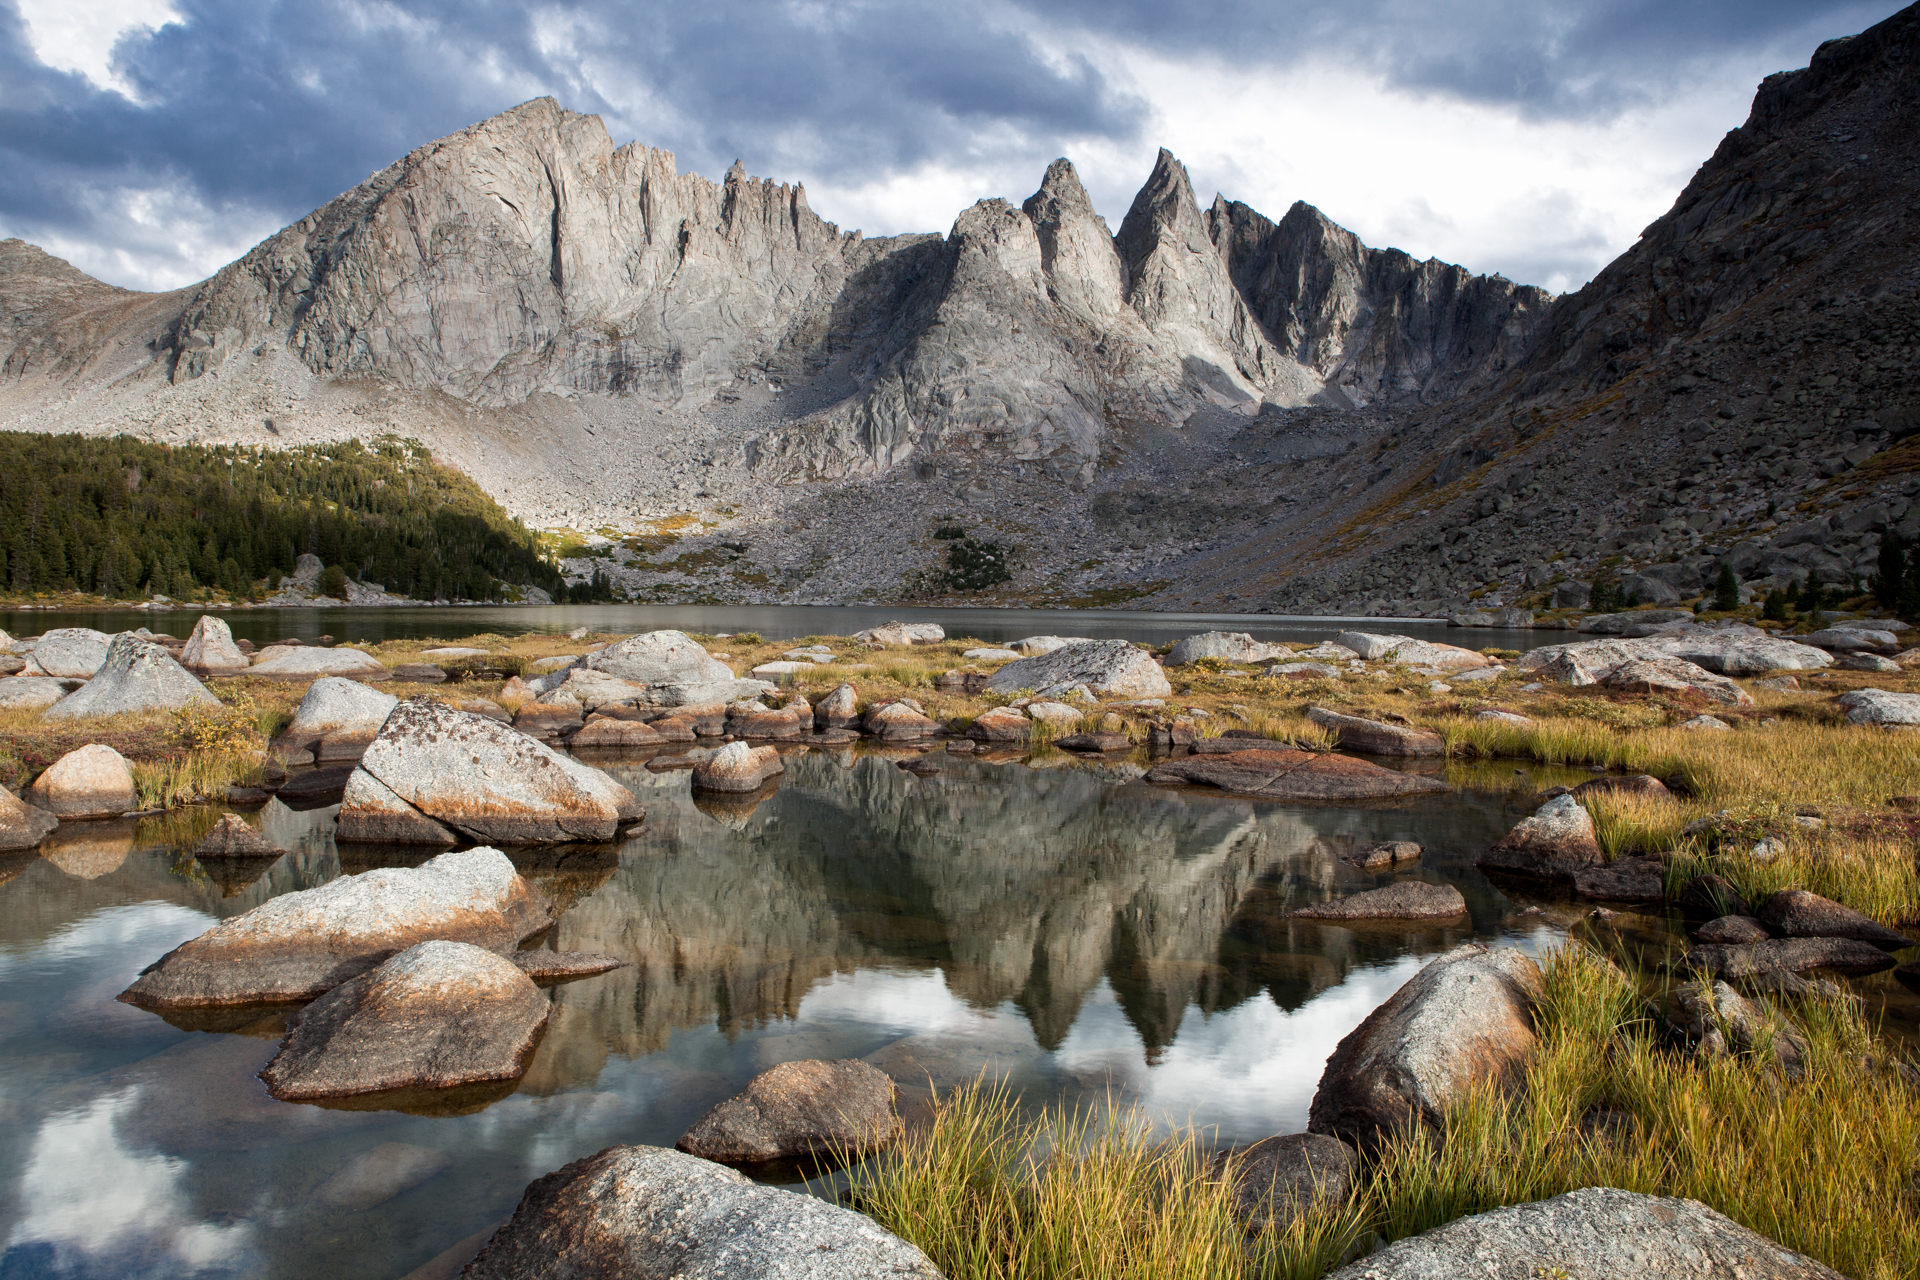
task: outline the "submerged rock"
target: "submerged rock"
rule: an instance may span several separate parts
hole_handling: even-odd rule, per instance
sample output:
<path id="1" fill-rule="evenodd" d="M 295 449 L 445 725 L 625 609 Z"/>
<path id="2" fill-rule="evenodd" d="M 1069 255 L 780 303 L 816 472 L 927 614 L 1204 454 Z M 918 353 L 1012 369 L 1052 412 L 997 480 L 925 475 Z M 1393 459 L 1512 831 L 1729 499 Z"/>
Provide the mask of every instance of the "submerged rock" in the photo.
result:
<path id="1" fill-rule="evenodd" d="M 1348 856 L 1346 860 L 1365 870 L 1379 870 L 1389 868 L 1401 863 L 1418 861 L 1424 852 L 1420 844 L 1409 841 L 1392 841 L 1376 844 Z"/>
<path id="2" fill-rule="evenodd" d="M 708 1110 L 675 1144 L 680 1150 L 708 1159 L 732 1163 L 757 1163 L 817 1154 L 866 1153 L 891 1144 L 901 1133 L 894 1083 L 887 1075 L 863 1061 L 850 1059 L 834 1061 L 811 1060 L 783 1063 L 756 1076 L 742 1093 Z"/>
<path id="3" fill-rule="evenodd" d="M 193 848 L 193 856 L 197 859 L 279 857 L 286 852 L 237 814 L 226 813 L 208 834 Z"/>
<path id="4" fill-rule="evenodd" d="M 1146 781 L 1157 783 L 1197 783 L 1245 794 L 1288 800 L 1343 800 L 1394 797 L 1447 791 L 1447 784 L 1437 779 L 1399 772 L 1346 756 L 1289 750 L 1247 750 L 1227 754 L 1191 756 L 1165 762 L 1147 772 Z"/>
<path id="5" fill-rule="evenodd" d="M 1044 690 L 1058 686 L 1084 684 L 1095 696 L 1123 698 L 1164 698 L 1171 695 L 1171 686 L 1159 665 L 1148 653 L 1123 640 L 1100 640 L 1070 644 L 1043 655 L 1024 658 L 1000 668 L 988 679 L 987 691 L 996 695 L 1022 690 Z"/>
<path id="6" fill-rule="evenodd" d="M 1403 881 L 1392 885 L 1313 905 L 1290 913 L 1292 918 L 1350 921 L 1451 919 L 1467 915 L 1465 898 L 1456 887 L 1417 881 Z"/>
<path id="7" fill-rule="evenodd" d="M 692 785 L 695 790 L 731 793 L 754 792 L 770 778 L 785 771 L 777 748 L 770 746 L 750 747 L 744 742 L 736 741 L 721 748 L 710 757 L 697 763 L 693 768 Z"/>
<path id="8" fill-rule="evenodd" d="M 1360 1167 L 1353 1148 L 1333 1137 L 1309 1132 L 1276 1136 L 1222 1153 L 1214 1162 L 1216 1177 L 1231 1161 L 1235 1164 L 1234 1207 L 1237 1218 L 1248 1232 L 1284 1231 L 1293 1220 L 1312 1210 L 1346 1202 Z"/>
<path id="9" fill-rule="evenodd" d="M 1695 1200 L 1655 1197 L 1608 1187 L 1591 1187 L 1547 1199 L 1502 1208 L 1451 1222 L 1420 1235 L 1396 1241 L 1329 1275 L 1326 1280 L 1457 1280 L 1468 1275 L 1493 1280 L 1531 1280 L 1545 1276 L 1579 1277 L 1583 1280 L 1632 1280 L 1656 1276 L 1672 1280 L 1843 1280 L 1839 1273 L 1739 1225 Z"/>
<path id="10" fill-rule="evenodd" d="M 941 1274 L 919 1250 L 882 1229 L 869 1218 L 813 1196 L 758 1185 L 732 1169 L 679 1152 L 650 1147 L 615 1146 L 532 1182 L 513 1214 L 462 1273 L 463 1280 L 559 1280 L 563 1277 L 677 1277 L 681 1280 L 941 1280 Z"/>
<path id="11" fill-rule="evenodd" d="M 509 949 L 552 925 L 550 905 L 498 849 L 482 848 L 440 855 L 416 868 L 383 868 L 340 878 L 318 888 L 284 894 L 212 928 L 157 960 L 121 995 L 123 1000 L 149 1008 L 179 1008 L 310 999 L 372 968 L 398 952 L 426 940 L 463 941 L 495 952 Z"/>
<path id="12" fill-rule="evenodd" d="M 42 718 L 56 720 L 178 709 L 194 705 L 220 707 L 220 701 L 194 676 L 177 663 L 165 648 L 126 633 L 115 638 L 97 672 L 85 685 L 47 709 Z"/>
<path id="13" fill-rule="evenodd" d="M 437 940 L 419 943 L 326 993 L 291 1018 L 283 1047 L 260 1074 L 273 1096 L 286 1102 L 403 1090 L 431 1090 L 520 1077 L 551 1011 L 547 998 L 523 970 L 495 952 L 465 943 Z"/>
<path id="14" fill-rule="evenodd" d="M 629 962 L 601 954 L 574 952 L 559 952 L 542 949 L 513 951 L 507 958 L 537 984 L 553 984 L 593 976 L 628 966 Z"/>
<path id="15" fill-rule="evenodd" d="M 41 774 L 28 790 L 27 799 L 34 805 L 61 819 L 115 818 L 139 807 L 131 766 L 114 748 L 103 744 L 91 744 L 67 753 Z"/>
<path id="16" fill-rule="evenodd" d="M 1340 714 L 1320 707 L 1309 708 L 1307 720 L 1334 732 L 1340 748 L 1375 755 L 1405 757 L 1429 757 L 1445 755 L 1445 741 L 1440 735 L 1431 731 Z"/>
<path id="17" fill-rule="evenodd" d="M 1542 880 L 1571 881 L 1583 869 L 1604 863 L 1603 856 L 1596 839 L 1591 814 L 1569 794 L 1551 799 L 1532 816 L 1519 823 L 1475 863 L 1481 870 L 1503 872 Z"/>
<path id="18" fill-rule="evenodd" d="M 1418 1123 L 1438 1130 L 1445 1107 L 1469 1088 L 1488 1080 L 1506 1082 L 1517 1079 L 1536 1040 L 1532 1022 L 1534 1005 L 1543 991 L 1543 977 L 1534 961 L 1517 950 L 1468 943 L 1431 961 L 1341 1041 L 1330 1057 L 1309 1110 L 1309 1131 L 1331 1135 L 1370 1151 L 1388 1134 Z"/>

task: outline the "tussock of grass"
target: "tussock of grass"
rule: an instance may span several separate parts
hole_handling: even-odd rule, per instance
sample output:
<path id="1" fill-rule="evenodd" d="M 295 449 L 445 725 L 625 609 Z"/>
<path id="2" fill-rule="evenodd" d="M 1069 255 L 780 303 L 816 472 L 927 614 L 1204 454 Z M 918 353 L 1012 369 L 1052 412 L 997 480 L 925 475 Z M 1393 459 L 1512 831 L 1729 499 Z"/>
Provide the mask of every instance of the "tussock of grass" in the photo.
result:
<path id="1" fill-rule="evenodd" d="M 1463 1215 L 1597 1185 L 1699 1200 L 1760 1233 L 1861 1280 L 1920 1276 L 1920 1209 L 1911 1187 L 1920 1113 L 1911 1088 L 1882 1064 L 1855 1002 L 1808 1003 L 1795 1010 L 1810 1049 L 1805 1080 L 1789 1084 L 1766 1056 L 1702 1061 L 1662 1047 L 1640 1013 L 1639 993 L 1625 974 L 1584 948 L 1570 947 L 1548 959 L 1548 992 L 1539 1019 L 1540 1041 L 1523 1094 L 1511 1098 L 1486 1089 L 1472 1093 L 1449 1113 L 1444 1143 L 1419 1133 L 1395 1145 L 1378 1167 L 1374 1188 L 1382 1234 L 1397 1239 Z M 1630 1130 L 1613 1137 L 1580 1128 L 1580 1119 L 1592 1107 L 1629 1115 Z"/>
<path id="2" fill-rule="evenodd" d="M 1374 1233 L 1395 1240 L 1474 1213 L 1597 1185 L 1698 1200 L 1764 1235 L 1860 1280 L 1920 1280 L 1920 1199 L 1911 1186 L 1920 1141 L 1920 1107 L 1851 1001 L 1796 1004 L 1793 1017 L 1808 1046 L 1804 1079 L 1787 1081 L 1770 1050 L 1703 1061 L 1658 1037 L 1640 989 L 1625 973 L 1588 948 L 1571 945 L 1545 960 L 1546 992 L 1535 1021 L 1540 1037 L 1523 1091 L 1471 1090 L 1447 1112 L 1442 1140 L 1421 1128 L 1389 1141 L 1345 1204 L 1322 1208 L 1252 1242 L 1241 1238 L 1224 1183 L 1207 1177 L 1206 1144 L 1191 1130 L 1156 1139 L 1138 1111 L 1024 1113 L 1005 1088 L 976 1085 L 935 1101 L 932 1125 L 851 1175 L 857 1205 L 925 1250 L 953 1280 L 1041 1277 L 1313 1277 L 1324 1273 Z M 1612 1125 L 1585 1123 L 1598 1113 L 1611 1113 Z"/>
<path id="3" fill-rule="evenodd" d="M 1816 836 L 1797 835 L 1782 839 L 1783 851 L 1768 859 L 1757 859 L 1746 848 L 1711 856 L 1696 846 L 1686 850 L 1669 865 L 1669 882 L 1677 887 L 1709 871 L 1722 875 L 1751 903 L 1756 905 L 1784 888 L 1802 888 L 1844 903 L 1882 923 L 1898 927 L 1920 918 L 1920 861 L 1911 837 L 1873 834 L 1863 835 L 1824 834 Z"/>
<path id="4" fill-rule="evenodd" d="M 262 759 L 250 754 L 206 751 L 150 762 L 132 762 L 131 767 L 139 803 L 142 809 L 168 809 L 184 805 L 224 803 L 228 786 L 255 786 L 263 779 L 264 767 Z"/>
<path id="5" fill-rule="evenodd" d="M 1192 1132 L 1164 1139 L 1138 1110 L 1053 1110 L 1025 1116 L 1004 1087 L 975 1084 L 936 1101 L 933 1123 L 882 1158 L 852 1172 L 853 1202 L 887 1228 L 919 1245 L 950 1280 L 1232 1280 L 1244 1277 L 1319 1276 L 1349 1250 L 1365 1228 L 1364 1214 L 1354 1205 L 1319 1213 L 1249 1247 L 1234 1214 L 1231 1182 L 1209 1173 L 1209 1150 Z"/>

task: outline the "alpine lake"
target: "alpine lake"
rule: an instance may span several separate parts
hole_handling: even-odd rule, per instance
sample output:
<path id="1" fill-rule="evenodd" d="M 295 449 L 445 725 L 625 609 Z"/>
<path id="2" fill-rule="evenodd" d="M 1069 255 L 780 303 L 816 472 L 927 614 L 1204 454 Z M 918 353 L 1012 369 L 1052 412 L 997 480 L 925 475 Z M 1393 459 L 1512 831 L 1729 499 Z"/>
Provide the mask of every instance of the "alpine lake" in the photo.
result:
<path id="1" fill-rule="evenodd" d="M 272 799 L 255 819 L 286 856 L 234 870 L 199 865 L 189 852 L 218 810 L 63 826 L 37 853 L 0 855 L 0 1277 L 437 1277 L 454 1275 L 537 1177 L 618 1142 L 670 1146 L 699 1116 L 770 1066 L 797 1059 L 864 1058 L 896 1080 L 909 1124 L 941 1092 L 984 1078 L 1007 1080 L 1026 1104 L 1136 1105 L 1165 1126 L 1196 1126 L 1223 1144 L 1301 1130 L 1324 1063 L 1336 1043 L 1436 953 L 1472 939 L 1541 952 L 1582 929 L 1583 908 L 1489 881 L 1473 860 L 1535 806 L 1536 789 L 1584 779 L 1584 771 L 1496 763 L 1378 762 L 1444 775 L 1451 790 L 1406 800 L 1310 808 L 1142 783 L 1145 752 L 1088 760 L 1052 750 L 932 753 L 864 744 L 794 749 L 776 791 L 743 800 L 693 794 L 685 771 L 648 771 L 649 750 L 590 758 L 641 797 L 648 817 L 624 843 L 506 851 L 559 912 L 541 946 L 613 955 L 628 967 L 553 988 L 550 1023 L 523 1079 L 496 1094 L 411 1113 L 275 1102 L 256 1076 L 278 1047 L 287 1009 L 172 1021 L 115 999 L 140 970 L 180 943 L 271 898 L 376 867 L 420 864 L 428 850 L 334 843 L 334 806 L 298 811 Z M 1452 926 L 1349 927 L 1288 918 L 1299 907 L 1411 876 L 1458 887 L 1470 917 Z M 1658 956 L 1686 945 L 1677 919 L 1623 916 L 1611 932 Z M 1424 858 L 1398 873 L 1364 873 L 1341 858 L 1387 839 L 1420 842 Z M 1336 621 L 1230 620 L 1273 639 L 1332 638 Z M 834 1195 L 831 1172 L 773 1168 L 763 1179 Z M 1455 632 L 1454 641 L 1550 643 L 1556 634 Z M 969 629 L 988 640 L 1035 632 L 1024 616 Z M 542 625 L 619 625 L 572 608 Z M 837 629 L 851 619 L 800 618 L 789 635 Z M 20 621 L 35 629 L 78 622 L 42 613 Z M 937 765 L 926 777 L 897 767 L 908 755 Z M 454 634 L 450 610 L 420 610 Z M 723 616 L 702 630 L 757 621 Z"/>

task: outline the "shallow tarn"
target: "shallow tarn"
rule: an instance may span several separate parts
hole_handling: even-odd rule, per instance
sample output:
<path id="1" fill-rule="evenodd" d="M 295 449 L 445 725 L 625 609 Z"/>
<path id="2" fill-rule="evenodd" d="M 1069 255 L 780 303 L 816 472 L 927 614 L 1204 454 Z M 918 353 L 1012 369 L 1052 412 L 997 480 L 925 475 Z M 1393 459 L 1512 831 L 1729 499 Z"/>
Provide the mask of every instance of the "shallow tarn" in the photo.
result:
<path id="1" fill-rule="evenodd" d="M 930 777 L 897 768 L 900 751 L 791 754 L 782 783 L 755 803 L 703 804 L 682 772 L 651 773 L 634 757 L 595 760 L 641 796 L 649 818 L 632 840 L 512 854 L 562 914 L 543 946 L 618 956 L 632 966 L 553 988 L 553 1018 L 525 1076 L 509 1095 L 374 1112 L 274 1102 L 256 1075 L 276 1050 L 285 1011 L 257 1010 L 187 1029 L 113 999 L 141 968 L 175 945 L 273 896 L 381 865 L 418 864 L 435 851 L 333 844 L 331 808 L 295 813 L 274 802 L 258 818 L 288 855 L 244 870 L 194 862 L 195 824 L 104 824 L 84 855 L 8 856 L 0 872 L 0 1276 L 371 1276 L 451 1274 L 536 1177 L 616 1142 L 669 1145 L 703 1113 L 772 1064 L 804 1058 L 864 1058 L 897 1080 L 910 1123 L 929 1092 L 1005 1075 L 1030 1103 L 1133 1101 L 1170 1123 L 1202 1126 L 1227 1143 L 1298 1130 L 1332 1046 L 1436 952 L 1473 937 L 1539 950 L 1559 941 L 1576 908 L 1514 898 L 1472 868 L 1472 860 L 1534 806 L 1533 789 L 1578 777 L 1566 770 L 1456 769 L 1456 790 L 1400 802 L 1304 808 L 1149 786 L 1053 753 L 1047 769 L 932 752 Z M 1455 885 L 1469 907 L 1466 920 L 1382 928 L 1285 918 L 1306 904 L 1394 881 L 1344 863 L 1341 855 L 1398 838 L 1426 845 L 1425 858 L 1397 874 Z M 1669 923 L 1660 914 L 1635 918 L 1645 946 L 1662 949 Z"/>

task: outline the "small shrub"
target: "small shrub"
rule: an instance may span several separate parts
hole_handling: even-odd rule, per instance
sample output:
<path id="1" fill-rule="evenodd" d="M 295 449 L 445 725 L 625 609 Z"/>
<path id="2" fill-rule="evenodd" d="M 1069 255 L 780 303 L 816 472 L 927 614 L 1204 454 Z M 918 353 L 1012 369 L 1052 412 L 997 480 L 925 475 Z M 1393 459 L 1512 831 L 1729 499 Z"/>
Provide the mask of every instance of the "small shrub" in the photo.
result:
<path id="1" fill-rule="evenodd" d="M 179 744 L 196 753 L 242 753 L 258 749 L 264 742 L 263 724 L 277 722 L 280 713 L 261 709 L 249 693 L 242 690 L 220 705 L 192 704 L 173 713 Z"/>
<path id="2" fill-rule="evenodd" d="M 972 592 L 1012 580 L 1007 552 L 1000 544 L 964 537 L 949 547 L 947 571 L 944 576 L 945 584 L 955 590 Z"/>
<path id="3" fill-rule="evenodd" d="M 320 594 L 333 598 L 346 599 L 348 577 L 340 565 L 331 565 L 323 569 L 316 583 L 316 589 Z"/>

